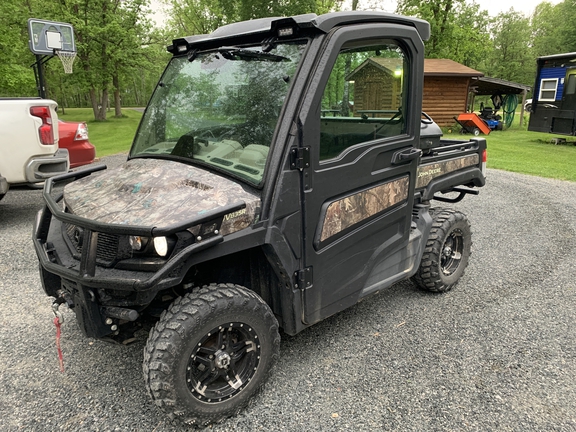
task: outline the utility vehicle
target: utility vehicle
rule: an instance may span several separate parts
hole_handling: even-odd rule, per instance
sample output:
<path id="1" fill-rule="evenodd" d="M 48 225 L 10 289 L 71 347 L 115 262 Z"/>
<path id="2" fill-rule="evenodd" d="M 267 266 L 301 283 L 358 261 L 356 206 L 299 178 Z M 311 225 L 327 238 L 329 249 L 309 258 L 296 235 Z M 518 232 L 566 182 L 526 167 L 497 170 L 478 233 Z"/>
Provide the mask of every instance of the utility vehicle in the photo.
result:
<path id="1" fill-rule="evenodd" d="M 171 417 L 189 424 L 206 424 L 237 413 L 261 387 L 279 353 L 280 329 L 290 336 L 407 277 L 426 290 L 437 292 L 450 290 L 462 276 L 470 255 L 471 233 L 467 217 L 458 211 L 431 209 L 431 200 L 456 202 L 485 184 L 486 140 L 446 141 L 437 125 L 421 112 L 423 83 L 424 41 L 429 37 L 429 24 L 423 20 L 377 12 L 343 12 L 317 16 L 312 14 L 283 18 L 266 18 L 224 26 L 210 34 L 176 39 L 168 49 L 173 55 L 145 111 L 126 162 L 116 170 L 96 167 L 47 180 L 44 192 L 45 208 L 39 213 L 33 234 L 45 294 L 55 297 L 55 308 L 64 302 L 74 311 L 85 336 L 128 343 L 139 329 L 151 328 L 142 364 L 146 385 L 154 402 Z"/>

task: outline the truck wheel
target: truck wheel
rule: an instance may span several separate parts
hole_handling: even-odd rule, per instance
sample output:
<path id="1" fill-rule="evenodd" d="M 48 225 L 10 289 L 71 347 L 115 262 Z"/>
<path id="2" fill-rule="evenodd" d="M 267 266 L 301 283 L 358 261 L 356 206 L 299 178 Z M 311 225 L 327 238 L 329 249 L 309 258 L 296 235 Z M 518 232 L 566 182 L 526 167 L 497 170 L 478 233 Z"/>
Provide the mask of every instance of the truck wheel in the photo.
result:
<path id="1" fill-rule="evenodd" d="M 172 419 L 176 418 L 187 424 L 204 425 L 221 420 L 240 411 L 261 388 L 279 354 L 280 339 L 277 321 L 269 307 L 258 295 L 241 286 L 229 284 L 208 286 L 179 298 L 164 312 L 150 333 L 144 352 L 143 368 L 147 389 L 155 403 Z"/>
<path id="2" fill-rule="evenodd" d="M 430 234 L 424 250 L 419 269 L 413 278 L 414 282 L 423 289 L 434 292 L 446 292 L 453 288 L 464 273 L 471 251 L 471 229 L 468 219 L 463 213 L 452 210 L 440 210 L 433 215 L 433 222 Z"/>

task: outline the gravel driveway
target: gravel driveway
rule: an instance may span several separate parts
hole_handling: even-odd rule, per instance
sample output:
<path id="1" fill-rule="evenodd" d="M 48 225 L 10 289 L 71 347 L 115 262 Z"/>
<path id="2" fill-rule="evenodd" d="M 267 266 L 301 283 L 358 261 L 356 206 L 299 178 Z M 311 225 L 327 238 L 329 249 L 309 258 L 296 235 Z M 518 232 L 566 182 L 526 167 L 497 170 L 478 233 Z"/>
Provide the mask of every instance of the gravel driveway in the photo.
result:
<path id="1" fill-rule="evenodd" d="M 208 429 L 214 431 L 364 431 L 383 430 L 406 431 L 576 431 L 576 184 L 490 170 L 488 184 L 477 197 L 468 197 L 455 207 L 469 214 L 474 234 L 473 256 L 465 276 L 454 291 L 439 296 L 420 291 L 409 281 L 401 283 L 292 337 L 282 334 L 281 357 L 264 391 L 240 415 Z M 126 348 L 83 338 L 72 312 L 65 310 L 62 339 L 66 372 L 59 374 L 50 299 L 42 292 L 31 236 L 33 220 L 42 203 L 40 190 L 11 190 L 0 204 L 1 255 L 0 260 L 0 290 L 4 300 L 0 312 L 0 431 L 183 431 L 156 409 L 145 392 L 141 370 L 144 338 Z"/>

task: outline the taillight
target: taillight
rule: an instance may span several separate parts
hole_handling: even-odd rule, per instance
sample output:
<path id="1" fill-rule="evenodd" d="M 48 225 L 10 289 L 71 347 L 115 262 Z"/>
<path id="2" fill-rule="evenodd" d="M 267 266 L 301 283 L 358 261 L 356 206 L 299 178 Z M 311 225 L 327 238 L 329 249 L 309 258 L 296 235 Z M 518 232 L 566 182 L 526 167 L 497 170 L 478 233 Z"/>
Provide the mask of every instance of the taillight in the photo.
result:
<path id="1" fill-rule="evenodd" d="M 77 129 L 74 139 L 75 141 L 78 140 L 88 140 L 88 132 L 87 125 L 84 123 L 79 123 Z"/>
<path id="2" fill-rule="evenodd" d="M 484 176 L 486 176 L 487 155 L 487 149 L 484 149 L 482 155 L 482 164 L 481 169 Z"/>
<path id="3" fill-rule="evenodd" d="M 41 144 L 46 145 L 55 145 L 53 126 L 52 117 L 51 118 L 50 108 L 46 106 L 34 106 L 30 108 L 30 114 L 33 116 L 38 117 L 42 120 L 42 124 L 39 128 L 39 135 Z"/>

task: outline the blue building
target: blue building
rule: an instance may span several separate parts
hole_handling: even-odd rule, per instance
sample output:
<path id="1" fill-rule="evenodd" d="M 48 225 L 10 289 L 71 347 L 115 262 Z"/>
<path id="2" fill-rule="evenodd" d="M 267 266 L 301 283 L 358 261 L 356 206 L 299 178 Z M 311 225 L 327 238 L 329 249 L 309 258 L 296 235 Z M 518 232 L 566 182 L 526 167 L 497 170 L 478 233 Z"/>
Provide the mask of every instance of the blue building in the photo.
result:
<path id="1" fill-rule="evenodd" d="M 547 132 L 566 135 L 576 135 L 576 53 L 566 53 L 541 57 L 537 59 L 537 73 L 534 88 L 532 106 L 532 112 L 529 123 L 528 130 L 542 132 Z"/>

